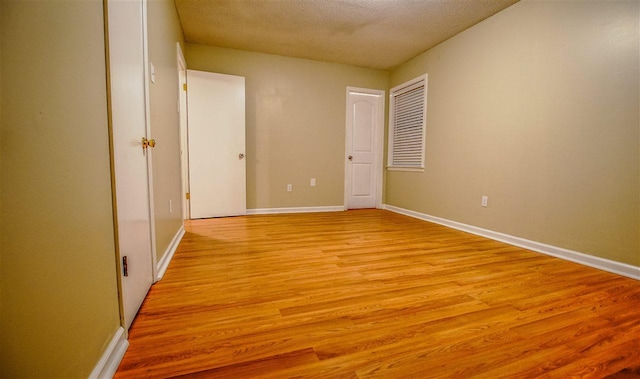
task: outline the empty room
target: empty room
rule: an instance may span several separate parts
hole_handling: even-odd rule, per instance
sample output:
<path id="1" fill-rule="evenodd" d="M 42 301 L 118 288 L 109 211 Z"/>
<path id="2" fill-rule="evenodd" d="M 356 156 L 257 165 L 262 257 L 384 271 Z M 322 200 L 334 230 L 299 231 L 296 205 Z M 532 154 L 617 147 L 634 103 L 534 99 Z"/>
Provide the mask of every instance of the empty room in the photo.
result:
<path id="1" fill-rule="evenodd" d="M 1 377 L 385 378 L 551 377 L 620 378 L 640 377 L 640 1 L 634 0 L 326 0 L 151 0 L 21 1 L 0 2 L 0 348 Z"/>

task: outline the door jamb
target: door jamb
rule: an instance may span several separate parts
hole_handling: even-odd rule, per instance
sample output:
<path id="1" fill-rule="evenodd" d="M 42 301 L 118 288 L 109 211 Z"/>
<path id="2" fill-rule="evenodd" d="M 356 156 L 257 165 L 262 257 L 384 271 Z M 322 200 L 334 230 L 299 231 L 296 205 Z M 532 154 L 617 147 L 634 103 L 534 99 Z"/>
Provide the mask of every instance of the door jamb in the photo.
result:
<path id="1" fill-rule="evenodd" d="M 107 114 L 107 125 L 109 141 L 110 178 L 113 220 L 113 230 L 117 288 L 119 315 L 120 326 L 125 330 L 125 334 L 129 335 L 126 327 L 124 303 L 123 298 L 122 268 L 121 253 L 119 243 L 118 211 L 117 204 L 115 174 L 115 155 L 112 110 L 112 97 L 110 73 L 111 69 L 109 50 L 109 27 L 108 0 L 103 0 L 104 43 L 105 45 L 105 67 Z"/>

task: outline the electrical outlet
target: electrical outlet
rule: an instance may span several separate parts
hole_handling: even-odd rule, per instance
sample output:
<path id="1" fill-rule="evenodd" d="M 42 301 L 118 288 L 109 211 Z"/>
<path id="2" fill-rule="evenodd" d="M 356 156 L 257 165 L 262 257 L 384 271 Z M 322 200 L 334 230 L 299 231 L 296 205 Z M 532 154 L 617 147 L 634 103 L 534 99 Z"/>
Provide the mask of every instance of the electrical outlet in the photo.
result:
<path id="1" fill-rule="evenodd" d="M 310 181 L 310 186 L 312 187 L 316 186 L 316 178 L 311 178 Z"/>
<path id="2" fill-rule="evenodd" d="M 169 200 L 169 213 L 171 214 L 173 212 L 172 205 L 172 200 Z"/>
<path id="3" fill-rule="evenodd" d="M 483 207 L 487 207 L 488 205 L 488 196 L 482 196 L 481 205 Z"/>
<path id="4" fill-rule="evenodd" d="M 292 184 L 287 184 L 287 190 L 288 192 L 292 192 Z"/>

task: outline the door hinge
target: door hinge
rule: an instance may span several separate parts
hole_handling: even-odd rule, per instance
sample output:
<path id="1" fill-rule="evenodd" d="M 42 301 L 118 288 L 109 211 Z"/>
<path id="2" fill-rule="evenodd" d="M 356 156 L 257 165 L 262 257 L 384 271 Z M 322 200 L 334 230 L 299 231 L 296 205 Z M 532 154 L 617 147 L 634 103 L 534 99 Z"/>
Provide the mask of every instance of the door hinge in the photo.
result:
<path id="1" fill-rule="evenodd" d="M 186 193 L 186 199 L 189 200 L 190 200 L 190 193 Z"/>
<path id="2" fill-rule="evenodd" d="M 183 90 L 186 91 L 187 91 L 187 83 L 183 83 Z"/>
<path id="3" fill-rule="evenodd" d="M 128 260 L 127 256 L 123 256 L 123 273 L 126 278 L 128 275 Z"/>

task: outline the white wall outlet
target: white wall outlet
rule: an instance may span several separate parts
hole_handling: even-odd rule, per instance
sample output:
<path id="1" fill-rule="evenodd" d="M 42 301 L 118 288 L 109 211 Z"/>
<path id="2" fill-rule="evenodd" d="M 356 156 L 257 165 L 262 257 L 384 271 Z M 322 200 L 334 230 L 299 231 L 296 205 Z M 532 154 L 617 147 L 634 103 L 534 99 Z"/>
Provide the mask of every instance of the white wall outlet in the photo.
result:
<path id="1" fill-rule="evenodd" d="M 154 63 L 150 63 L 150 79 L 151 83 L 155 83 L 155 68 L 153 64 Z"/>
<path id="2" fill-rule="evenodd" d="M 172 204 L 172 200 L 169 200 L 169 213 L 171 214 L 173 211 Z"/>
<path id="3" fill-rule="evenodd" d="M 292 192 L 292 184 L 287 184 L 287 190 L 288 192 Z"/>
<path id="4" fill-rule="evenodd" d="M 316 186 L 316 178 L 311 178 L 310 181 L 310 186 L 312 187 Z"/>
<path id="5" fill-rule="evenodd" d="M 487 207 L 488 205 L 488 196 L 482 196 L 481 205 L 483 207 Z"/>

